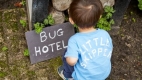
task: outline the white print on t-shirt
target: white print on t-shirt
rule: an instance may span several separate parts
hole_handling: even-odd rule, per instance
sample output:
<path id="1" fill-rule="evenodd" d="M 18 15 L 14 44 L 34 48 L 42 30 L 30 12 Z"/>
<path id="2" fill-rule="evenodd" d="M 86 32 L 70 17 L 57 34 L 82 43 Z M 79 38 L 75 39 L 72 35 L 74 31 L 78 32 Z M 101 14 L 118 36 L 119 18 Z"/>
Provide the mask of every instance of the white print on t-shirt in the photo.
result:
<path id="1" fill-rule="evenodd" d="M 110 58 L 112 53 L 112 49 L 107 49 L 113 46 L 111 45 L 110 44 L 109 39 L 104 39 L 101 37 L 99 38 L 94 38 L 93 40 L 89 40 L 87 41 L 83 44 L 82 45 L 83 49 L 80 49 L 80 50 L 82 57 L 83 60 L 80 65 L 85 68 L 87 67 L 87 64 L 88 62 L 96 57 L 101 56 L 105 57 Z M 96 47 L 94 50 L 93 46 L 97 46 Z M 88 53 L 89 50 L 90 53 Z"/>

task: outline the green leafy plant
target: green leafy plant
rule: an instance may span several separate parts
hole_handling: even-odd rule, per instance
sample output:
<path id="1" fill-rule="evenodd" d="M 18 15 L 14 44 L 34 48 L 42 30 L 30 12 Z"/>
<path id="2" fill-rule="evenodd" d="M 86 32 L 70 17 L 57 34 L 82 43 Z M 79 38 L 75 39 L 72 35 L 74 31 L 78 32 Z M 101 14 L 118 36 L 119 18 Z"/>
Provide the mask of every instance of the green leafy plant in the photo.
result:
<path id="1" fill-rule="evenodd" d="M 5 45 L 2 49 L 2 51 L 7 51 L 8 49 Z"/>
<path id="2" fill-rule="evenodd" d="M 48 25 L 48 19 L 44 19 L 44 22 L 42 22 L 46 25 Z"/>
<path id="3" fill-rule="evenodd" d="M 34 24 L 35 30 L 35 31 L 38 35 L 41 31 L 42 33 L 42 30 L 44 26 L 44 25 L 45 24 L 41 23 L 38 22 Z"/>
<path id="4" fill-rule="evenodd" d="M 50 15 L 49 14 L 45 20 L 44 18 L 44 23 L 43 21 L 44 25 L 53 25 L 55 22 L 51 14 Z"/>
<path id="5" fill-rule="evenodd" d="M 25 49 L 24 52 L 24 56 L 29 56 L 29 53 L 28 49 Z"/>
<path id="6" fill-rule="evenodd" d="M 79 32 L 78 26 L 75 24 L 73 24 L 74 28 L 75 28 L 76 32 Z"/>
<path id="7" fill-rule="evenodd" d="M 27 24 L 25 20 L 20 20 L 20 24 L 24 27 L 26 27 Z"/>
<path id="8" fill-rule="evenodd" d="M 40 23 L 38 22 L 34 24 L 35 30 L 38 35 L 41 31 L 42 33 L 42 29 L 47 25 L 53 25 L 55 22 L 51 14 L 47 16 L 48 17 L 44 19 L 43 23 Z"/>
<path id="9" fill-rule="evenodd" d="M 97 27 L 101 29 L 107 30 L 107 31 L 111 30 L 111 25 L 114 24 L 114 20 L 112 18 L 112 14 L 116 11 L 112 8 L 114 7 L 109 6 L 105 6 L 104 8 L 104 12 L 102 16 L 98 22 L 96 26 Z"/>
<path id="10" fill-rule="evenodd" d="M 131 21 L 136 22 L 136 19 L 134 18 L 131 19 L 133 20 Z"/>
<path id="11" fill-rule="evenodd" d="M 138 0 L 138 6 L 141 11 L 142 9 L 142 0 Z"/>
<path id="12" fill-rule="evenodd" d="M 48 23 L 49 25 L 53 25 L 55 22 L 52 16 L 53 15 L 48 15 L 47 20 L 48 18 Z"/>
<path id="13" fill-rule="evenodd" d="M 24 0 L 22 0 L 20 3 L 24 6 L 26 3 L 26 1 Z"/>

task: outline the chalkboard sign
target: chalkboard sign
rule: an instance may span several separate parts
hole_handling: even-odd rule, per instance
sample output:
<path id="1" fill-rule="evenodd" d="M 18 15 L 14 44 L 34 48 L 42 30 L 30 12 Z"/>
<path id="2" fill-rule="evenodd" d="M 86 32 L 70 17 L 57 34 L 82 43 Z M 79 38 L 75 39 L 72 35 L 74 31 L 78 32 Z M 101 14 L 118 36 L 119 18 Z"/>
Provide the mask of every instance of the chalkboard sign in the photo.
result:
<path id="1" fill-rule="evenodd" d="M 74 31 L 74 27 L 68 22 L 66 23 L 65 23 L 57 25 L 44 28 L 42 32 L 39 34 L 35 33 L 35 31 L 29 31 L 25 33 L 26 38 L 27 42 L 30 55 L 30 59 L 31 63 L 32 64 L 46 60 L 62 55 L 65 50 L 67 47 L 68 39 L 75 33 Z"/>

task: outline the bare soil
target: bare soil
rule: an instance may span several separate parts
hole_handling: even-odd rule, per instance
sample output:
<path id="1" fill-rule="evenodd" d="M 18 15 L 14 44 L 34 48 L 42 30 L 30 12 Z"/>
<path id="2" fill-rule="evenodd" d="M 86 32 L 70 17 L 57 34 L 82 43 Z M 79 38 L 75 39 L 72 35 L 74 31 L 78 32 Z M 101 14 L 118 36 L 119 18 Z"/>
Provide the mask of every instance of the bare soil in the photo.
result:
<path id="1" fill-rule="evenodd" d="M 62 64 L 61 57 L 59 57 L 45 61 L 37 63 L 38 64 L 30 64 L 30 60 L 29 57 L 25 57 L 23 54 L 24 50 L 27 49 L 27 44 L 25 38 L 25 32 L 29 30 L 28 26 L 24 27 L 19 23 L 20 19 L 24 19 L 27 20 L 26 10 L 25 7 L 16 7 L 13 5 L 17 2 L 19 2 L 22 0 L 5 0 L 5 2 L 0 2 L 0 76 L 0 80 L 62 80 L 58 75 L 56 70 L 58 66 Z M 112 58 L 112 70 L 110 75 L 107 80 L 142 80 L 142 29 L 142 11 L 139 10 L 137 6 L 137 0 L 131 0 L 131 2 L 124 16 L 124 18 L 120 27 L 119 34 L 117 35 L 111 35 L 111 36 L 113 40 L 114 48 Z M 4 46 L 8 48 L 9 49 L 4 51 L 2 50 L 1 50 Z"/>

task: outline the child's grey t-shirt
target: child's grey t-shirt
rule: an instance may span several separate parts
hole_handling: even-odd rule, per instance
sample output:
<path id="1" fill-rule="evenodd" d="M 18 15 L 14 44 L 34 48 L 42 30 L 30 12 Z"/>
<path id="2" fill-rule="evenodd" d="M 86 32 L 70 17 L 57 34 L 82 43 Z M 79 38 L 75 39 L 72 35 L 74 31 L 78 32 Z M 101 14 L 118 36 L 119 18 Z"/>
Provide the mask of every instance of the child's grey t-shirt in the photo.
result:
<path id="1" fill-rule="evenodd" d="M 86 33 L 77 33 L 70 38 L 68 42 L 68 46 L 67 51 L 65 55 L 65 57 L 71 57 L 78 58 L 78 62 L 76 63 L 74 67 L 74 71 L 72 75 L 72 77 L 76 80 L 102 80 L 106 78 L 107 78 L 110 73 L 111 69 L 111 61 L 110 61 L 112 53 L 113 47 L 111 38 L 107 31 L 99 29 L 96 30 L 92 32 Z"/>

